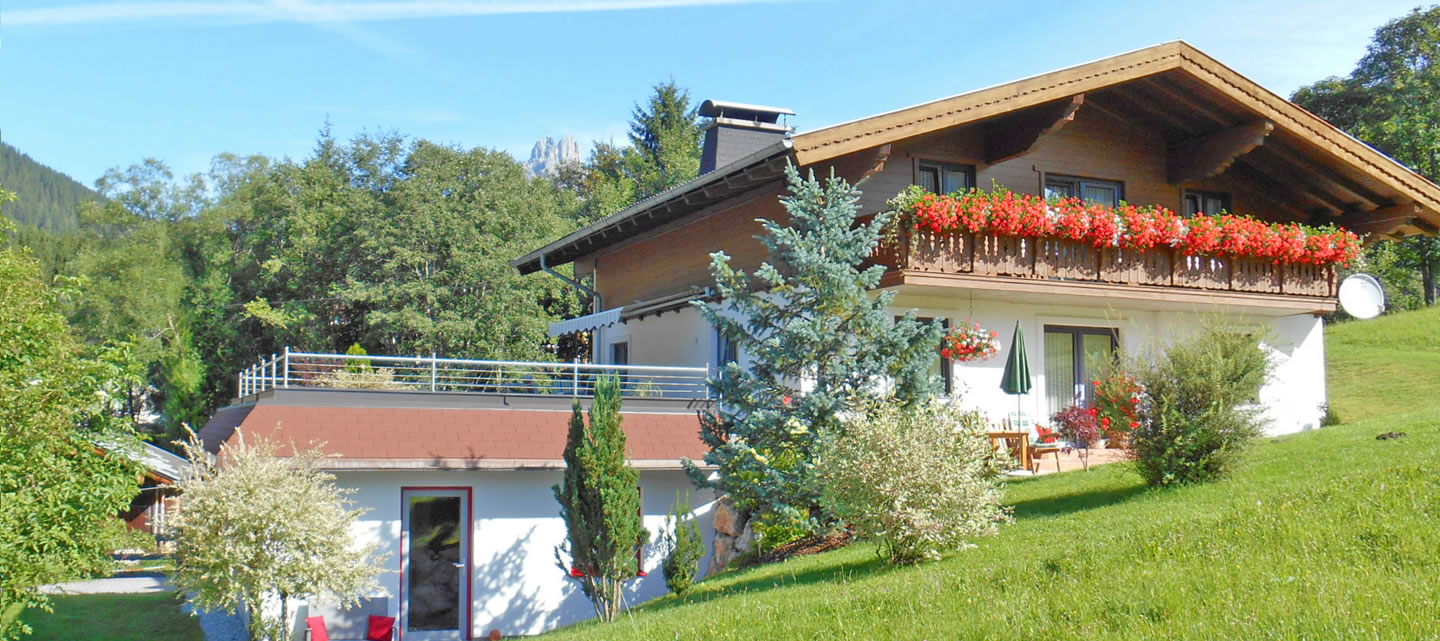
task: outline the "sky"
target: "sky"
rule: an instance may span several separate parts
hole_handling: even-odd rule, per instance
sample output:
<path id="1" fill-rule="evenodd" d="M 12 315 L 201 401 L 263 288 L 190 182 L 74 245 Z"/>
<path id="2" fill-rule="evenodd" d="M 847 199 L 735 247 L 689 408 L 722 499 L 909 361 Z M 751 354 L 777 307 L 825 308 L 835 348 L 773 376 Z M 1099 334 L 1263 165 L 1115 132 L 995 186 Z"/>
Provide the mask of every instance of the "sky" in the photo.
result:
<path id="1" fill-rule="evenodd" d="M 798 113 L 789 122 L 802 132 L 1182 38 L 1282 96 L 1322 77 L 1347 74 L 1362 55 L 1375 28 L 1417 6 L 1415 0 L 1144 2 L 876 2 L 677 0 L 135 0 L 0 0 L 0 139 L 88 185 L 107 170 L 158 157 L 179 174 L 206 171 L 213 156 L 224 152 L 304 159 L 326 121 L 342 140 L 364 131 L 389 131 L 457 146 L 498 148 L 524 160 L 539 138 L 574 135 L 585 154 L 593 140 L 624 141 L 629 113 L 657 82 L 673 78 L 696 102 L 709 98 L 787 107 Z"/>

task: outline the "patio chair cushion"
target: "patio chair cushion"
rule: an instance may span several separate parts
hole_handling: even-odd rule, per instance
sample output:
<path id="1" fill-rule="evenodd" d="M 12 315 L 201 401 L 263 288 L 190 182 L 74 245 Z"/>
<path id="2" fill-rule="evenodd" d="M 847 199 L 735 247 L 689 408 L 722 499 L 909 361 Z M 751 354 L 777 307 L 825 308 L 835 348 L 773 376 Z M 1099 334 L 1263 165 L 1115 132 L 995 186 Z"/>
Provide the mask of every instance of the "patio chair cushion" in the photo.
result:
<path id="1" fill-rule="evenodd" d="M 306 618 L 306 623 L 310 633 L 310 641 L 329 641 L 327 628 L 323 616 L 314 616 Z"/>
<path id="2" fill-rule="evenodd" d="M 369 620 L 368 633 L 366 637 L 366 641 L 392 641 L 394 628 L 397 618 L 385 616 L 370 615 Z"/>

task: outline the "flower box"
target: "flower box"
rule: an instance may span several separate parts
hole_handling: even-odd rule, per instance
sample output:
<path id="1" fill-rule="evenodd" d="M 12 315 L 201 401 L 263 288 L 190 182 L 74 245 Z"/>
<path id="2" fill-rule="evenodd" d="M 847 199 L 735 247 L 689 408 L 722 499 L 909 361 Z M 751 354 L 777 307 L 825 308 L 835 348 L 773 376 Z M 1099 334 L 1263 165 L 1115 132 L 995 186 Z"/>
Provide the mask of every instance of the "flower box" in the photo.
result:
<path id="1" fill-rule="evenodd" d="M 1099 280 L 1099 250 L 1091 245 L 1078 241 L 1051 237 L 1034 239 L 1036 256 L 1035 263 L 1035 275 L 1041 278 L 1087 280 Z"/>
<path id="2" fill-rule="evenodd" d="M 1171 286 L 1172 282 L 1172 260 L 1173 252 L 1167 248 L 1154 248 L 1146 250 L 1140 250 L 1125 248 L 1106 248 L 1101 250 L 1099 280 L 1106 282 L 1139 285 Z"/>
<path id="3" fill-rule="evenodd" d="M 1006 275 L 1030 278 L 1035 276 L 1035 239 L 1012 236 L 978 235 L 973 236 L 973 270 L 975 274 L 992 275 Z"/>
<path id="4" fill-rule="evenodd" d="M 1258 292 L 1267 293 L 1281 293 L 1280 276 L 1280 271 L 1275 263 L 1271 260 L 1252 258 L 1229 258 L 1231 274 L 1231 289 L 1238 291 Z"/>

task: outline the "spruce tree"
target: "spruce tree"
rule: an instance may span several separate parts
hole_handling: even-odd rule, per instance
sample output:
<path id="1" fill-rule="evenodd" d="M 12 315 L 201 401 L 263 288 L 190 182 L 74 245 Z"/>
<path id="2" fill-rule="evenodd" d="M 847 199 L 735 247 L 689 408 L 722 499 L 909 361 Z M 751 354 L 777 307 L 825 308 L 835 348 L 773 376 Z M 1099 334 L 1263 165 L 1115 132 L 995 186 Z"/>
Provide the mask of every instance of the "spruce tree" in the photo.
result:
<path id="1" fill-rule="evenodd" d="M 702 437 L 711 449 L 704 461 L 719 468 L 718 480 L 708 481 L 708 472 L 686 461 L 693 482 L 731 495 L 740 510 L 761 516 L 760 525 L 788 529 L 791 535 L 813 532 L 824 520 L 818 509 L 818 492 L 813 483 L 812 450 L 818 434 L 840 429 L 840 417 L 891 391 L 903 402 L 933 394 L 934 383 L 927 374 L 944 330 L 938 322 L 920 323 L 912 310 L 897 321 L 889 310 L 895 293 L 886 290 L 871 296 L 886 268 L 878 265 L 864 267 L 894 214 L 881 211 L 868 223 L 856 224 L 859 190 L 833 174 L 823 185 L 812 174 L 804 180 L 793 165 L 786 170 L 790 193 L 781 199 L 791 221 L 789 226 L 762 219 L 769 258 L 752 277 L 732 268 L 724 252 L 713 253 L 711 266 L 722 300 L 718 303 L 695 303 L 702 315 L 753 361 L 747 370 L 732 362 L 709 385 L 721 401 L 715 413 L 705 417 Z"/>
<path id="2" fill-rule="evenodd" d="M 574 403 L 564 455 L 566 468 L 562 484 L 553 487 L 567 529 L 567 541 L 557 549 L 557 561 L 581 583 L 582 591 L 591 601 L 599 618 L 608 621 L 617 617 L 623 604 L 623 584 L 638 574 L 637 550 L 649 539 L 642 522 L 638 472 L 627 463 L 626 436 L 622 428 L 620 385 L 617 377 L 607 376 L 598 380 L 587 426 L 579 402 Z"/>

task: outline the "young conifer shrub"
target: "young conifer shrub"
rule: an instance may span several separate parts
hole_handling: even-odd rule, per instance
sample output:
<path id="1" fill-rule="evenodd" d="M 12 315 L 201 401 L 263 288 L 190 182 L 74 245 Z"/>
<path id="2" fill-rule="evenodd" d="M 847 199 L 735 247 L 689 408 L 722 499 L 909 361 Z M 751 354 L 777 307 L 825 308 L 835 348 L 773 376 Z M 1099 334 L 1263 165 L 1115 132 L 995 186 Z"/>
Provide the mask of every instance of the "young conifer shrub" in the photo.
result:
<path id="1" fill-rule="evenodd" d="M 985 436 L 985 422 L 977 412 L 963 412 L 947 402 L 929 401 L 907 404 L 885 401 L 873 404 L 837 429 L 820 435 L 816 460 L 822 506 L 839 522 L 849 524 L 860 536 L 875 542 L 879 556 L 892 563 L 905 564 L 939 558 L 944 552 L 964 546 L 973 539 L 995 533 L 998 524 L 1007 519 L 997 478 L 1003 463 Z"/>
<path id="2" fill-rule="evenodd" d="M 557 550 L 557 561 L 571 576 L 579 581 L 583 592 L 591 601 L 599 618 L 606 621 L 614 620 L 623 607 L 624 583 L 638 575 L 637 551 L 650 537 L 642 522 L 638 472 L 627 463 L 627 440 L 622 427 L 620 381 L 614 375 L 598 379 L 587 425 L 578 401 L 574 404 L 564 455 L 566 468 L 562 484 L 553 487 L 567 529 L 567 540 Z"/>
<path id="3" fill-rule="evenodd" d="M 705 544 L 692 514 L 692 508 L 688 496 L 683 497 L 677 492 L 675 507 L 667 520 L 666 540 L 668 552 L 663 564 L 664 577 L 668 588 L 678 596 L 685 596 L 694 584 L 698 576 L 700 562 L 706 551 Z"/>
<path id="4" fill-rule="evenodd" d="M 1131 435 L 1131 449 L 1139 471 L 1153 487 L 1212 481 L 1226 475 L 1246 448 L 1263 433 L 1264 421 L 1258 402 L 1260 390 L 1271 372 L 1271 362 L 1262 346 L 1263 334 L 1224 326 L 1213 326 L 1176 342 L 1157 355 L 1130 365 L 1143 391 L 1136 428 Z"/>
<path id="5" fill-rule="evenodd" d="M 707 321 L 751 359 L 748 368 L 730 362 L 710 384 L 714 396 L 725 400 L 703 419 L 702 437 L 711 449 L 704 460 L 719 473 L 687 461 L 687 469 L 696 485 L 730 495 L 738 509 L 752 518 L 763 549 L 818 532 L 825 524 L 816 491 L 813 451 L 817 435 L 838 427 L 842 416 L 859 411 L 887 394 L 887 386 L 876 381 L 894 381 L 894 396 L 905 401 L 929 396 L 935 390 L 928 370 L 945 329 L 937 322 L 919 322 L 913 310 L 897 320 L 892 309 L 895 291 L 876 290 L 886 268 L 868 263 L 894 213 L 879 212 L 867 223 L 857 224 L 860 191 L 836 175 L 823 182 L 787 167 L 788 194 L 781 198 L 789 222 L 761 221 L 766 233 L 758 238 L 768 251 L 768 260 L 751 274 L 735 269 L 722 251 L 712 254 L 711 272 L 723 301 L 693 303 Z"/>

